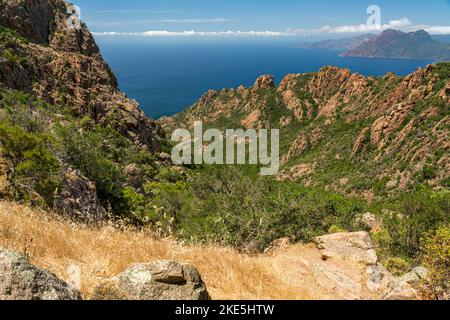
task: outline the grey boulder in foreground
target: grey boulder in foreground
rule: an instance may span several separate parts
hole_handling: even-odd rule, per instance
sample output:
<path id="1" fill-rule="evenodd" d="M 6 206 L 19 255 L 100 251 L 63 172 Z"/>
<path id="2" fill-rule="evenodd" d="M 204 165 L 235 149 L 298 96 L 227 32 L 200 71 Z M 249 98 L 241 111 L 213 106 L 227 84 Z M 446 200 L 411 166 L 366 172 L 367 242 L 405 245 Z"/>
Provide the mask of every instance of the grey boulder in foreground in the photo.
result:
<path id="1" fill-rule="evenodd" d="M 115 277 L 108 280 L 96 288 L 91 299 L 96 300 L 210 300 L 209 295 L 198 271 L 195 267 L 187 264 L 181 264 L 175 261 L 158 261 L 153 263 L 143 264 L 137 264 L 130 267 L 125 271 Z"/>
<path id="2" fill-rule="evenodd" d="M 80 292 L 58 278 L 53 274 L 48 271 L 39 268 L 29 263 L 27 259 L 22 255 L 8 250 L 0 250 L 0 300 L 82 300 Z"/>

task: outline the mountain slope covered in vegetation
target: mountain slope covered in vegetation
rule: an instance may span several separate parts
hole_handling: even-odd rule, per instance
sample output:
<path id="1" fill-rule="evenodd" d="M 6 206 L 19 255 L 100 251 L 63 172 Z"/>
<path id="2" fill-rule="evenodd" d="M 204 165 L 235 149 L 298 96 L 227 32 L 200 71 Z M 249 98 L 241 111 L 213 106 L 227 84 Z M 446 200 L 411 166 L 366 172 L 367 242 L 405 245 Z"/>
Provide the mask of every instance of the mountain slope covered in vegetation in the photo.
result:
<path id="1" fill-rule="evenodd" d="M 277 179 L 299 181 L 308 186 L 314 186 L 349 194 L 358 194 L 370 199 L 415 189 L 420 184 L 437 190 L 449 187 L 449 142 L 450 63 L 440 63 L 419 70 L 403 78 L 390 74 L 383 77 L 367 77 L 334 67 L 325 67 L 316 73 L 287 75 L 277 87 L 270 76 L 265 76 L 266 84 L 261 86 L 258 80 L 253 88 L 226 89 L 221 91 L 210 91 L 188 110 L 163 121 L 168 131 L 179 126 L 189 127 L 197 120 L 203 120 L 205 127 L 230 128 L 280 128 L 282 170 Z"/>

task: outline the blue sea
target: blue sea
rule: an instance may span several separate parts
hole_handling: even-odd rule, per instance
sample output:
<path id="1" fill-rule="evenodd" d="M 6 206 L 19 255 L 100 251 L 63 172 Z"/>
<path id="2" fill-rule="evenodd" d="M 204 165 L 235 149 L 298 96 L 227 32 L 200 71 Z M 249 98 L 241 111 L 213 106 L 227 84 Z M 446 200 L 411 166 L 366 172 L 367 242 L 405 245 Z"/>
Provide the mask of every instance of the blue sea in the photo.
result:
<path id="1" fill-rule="evenodd" d="M 200 98 L 202 94 L 211 89 L 235 88 L 240 85 L 251 86 L 257 77 L 263 74 L 273 74 L 279 83 L 286 74 L 316 71 L 327 64 L 348 68 L 352 71 L 368 76 L 381 76 L 391 71 L 399 75 L 405 75 L 427 64 L 431 61 L 415 60 L 351 58 L 339 57 L 338 52 L 329 50 L 311 50 L 298 48 L 295 43 L 284 42 L 254 41 L 250 42 L 240 41 L 157 41 L 150 39 L 139 39 L 129 40 L 109 38 L 98 38 L 98 42 L 103 55 L 117 76 L 121 90 L 130 97 L 137 100 L 147 115 L 157 119 L 162 116 L 175 114 L 187 108 Z"/>

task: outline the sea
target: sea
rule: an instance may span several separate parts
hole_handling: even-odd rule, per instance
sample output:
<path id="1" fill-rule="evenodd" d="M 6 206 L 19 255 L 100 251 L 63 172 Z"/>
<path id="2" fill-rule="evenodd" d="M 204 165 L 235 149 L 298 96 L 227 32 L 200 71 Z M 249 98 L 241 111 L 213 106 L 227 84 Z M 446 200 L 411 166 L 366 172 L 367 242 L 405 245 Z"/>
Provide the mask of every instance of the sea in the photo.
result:
<path id="1" fill-rule="evenodd" d="M 155 119 L 182 111 L 193 104 L 206 92 L 211 89 L 236 88 L 240 85 L 251 86 L 259 75 L 272 74 L 279 83 L 287 74 L 318 71 L 322 66 L 331 65 L 348 68 L 353 72 L 357 72 L 366 76 L 381 76 L 393 71 L 396 75 L 406 75 L 421 67 L 425 66 L 431 61 L 419 60 L 352 58 L 340 57 L 338 51 L 319 49 L 301 49 L 296 42 L 264 41 L 199 41 L 190 40 L 176 41 L 162 41 L 151 39 L 120 39 L 98 37 L 97 41 L 104 58 L 109 64 L 117 76 L 120 88 L 128 96 L 138 101 L 147 115 Z"/>

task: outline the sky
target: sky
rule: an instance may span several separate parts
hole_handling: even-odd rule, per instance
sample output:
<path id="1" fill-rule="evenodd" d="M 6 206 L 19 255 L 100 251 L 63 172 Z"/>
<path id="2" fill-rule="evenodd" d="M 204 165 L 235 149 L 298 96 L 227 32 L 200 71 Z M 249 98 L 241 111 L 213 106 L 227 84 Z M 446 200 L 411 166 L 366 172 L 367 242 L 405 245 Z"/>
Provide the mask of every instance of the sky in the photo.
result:
<path id="1" fill-rule="evenodd" d="M 450 34 L 450 0 L 373 0 L 369 1 L 359 0 L 338 1 L 334 0 L 163 0 L 71 0 L 80 8 L 82 20 L 87 23 L 91 31 L 97 36 L 112 37 L 116 36 L 129 37 L 294 37 L 299 36 L 316 38 L 325 37 L 342 37 L 342 35 L 372 32 L 392 28 L 408 31 L 423 29 L 433 34 Z M 380 9 L 381 24 L 375 29 L 375 24 L 367 25 L 368 14 L 367 10 L 370 5 L 377 5 Z"/>

